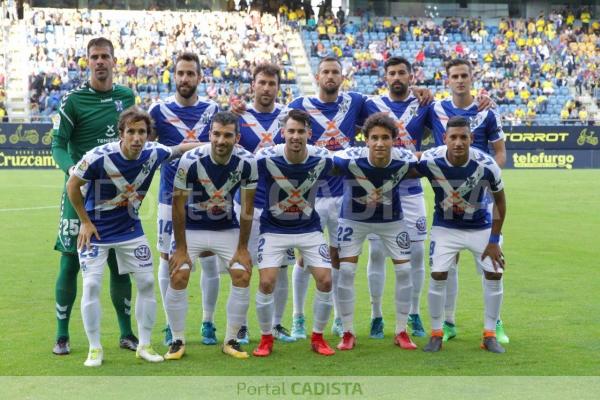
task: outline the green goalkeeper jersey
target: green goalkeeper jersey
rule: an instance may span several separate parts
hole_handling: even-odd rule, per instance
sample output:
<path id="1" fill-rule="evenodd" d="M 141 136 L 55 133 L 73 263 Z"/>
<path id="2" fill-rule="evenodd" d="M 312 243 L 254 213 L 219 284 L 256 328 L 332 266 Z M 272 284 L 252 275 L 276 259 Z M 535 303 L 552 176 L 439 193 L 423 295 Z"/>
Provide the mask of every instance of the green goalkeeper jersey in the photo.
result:
<path id="1" fill-rule="evenodd" d="M 52 146 L 53 157 L 61 169 L 67 174 L 70 167 L 80 160 L 86 152 L 97 146 L 119 140 L 118 125 L 119 116 L 122 111 L 134 105 L 135 99 L 133 92 L 127 87 L 114 84 L 112 90 L 104 92 L 95 91 L 88 82 L 68 93 L 63 97 L 57 118 L 54 125 L 54 132 Z"/>

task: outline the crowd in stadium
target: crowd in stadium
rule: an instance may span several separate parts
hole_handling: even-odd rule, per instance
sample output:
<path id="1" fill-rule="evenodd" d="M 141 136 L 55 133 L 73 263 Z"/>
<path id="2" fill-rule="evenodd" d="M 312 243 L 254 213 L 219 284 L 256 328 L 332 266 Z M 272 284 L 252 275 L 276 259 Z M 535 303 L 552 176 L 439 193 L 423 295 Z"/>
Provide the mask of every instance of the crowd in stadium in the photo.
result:
<path id="1" fill-rule="evenodd" d="M 358 21 L 343 22 L 329 13 L 314 27 L 306 24 L 303 35 L 314 66 L 321 57 L 331 53 L 344 60 L 345 89 L 378 94 L 386 89 L 379 76 L 383 62 L 393 55 L 401 55 L 414 62 L 416 84 L 428 86 L 435 91 L 437 99 L 449 96 L 444 84 L 445 78 L 444 63 L 455 57 L 465 57 L 474 64 L 477 86 L 474 91 L 484 89 L 498 102 L 505 117 L 509 122 L 520 123 L 525 119 L 546 122 L 575 119 L 585 122 L 588 117 L 584 107 L 572 98 L 569 87 L 576 87 L 579 96 L 584 88 L 597 96 L 600 79 L 598 68 L 597 45 L 600 23 L 592 20 L 588 10 L 554 10 L 550 15 L 526 20 L 503 18 L 495 25 L 488 25 L 480 18 L 459 19 L 447 17 L 440 24 L 431 19 L 385 17 L 381 18 L 368 18 L 364 16 Z"/>
<path id="2" fill-rule="evenodd" d="M 573 97 L 572 87 L 578 96 L 588 91 L 598 102 L 600 90 L 597 50 L 600 22 L 594 20 L 587 9 L 563 9 L 528 20 L 504 18 L 494 22 L 475 18 L 448 18 L 438 21 L 428 18 L 371 17 L 368 11 L 350 19 L 343 12 L 320 7 L 316 17 L 306 3 L 295 0 L 267 10 L 276 15 L 255 11 L 203 13 L 200 19 L 197 14 L 164 12 L 146 13 L 143 25 L 135 18 L 82 11 L 34 12 L 31 21 L 32 64 L 34 68 L 31 99 L 33 115 L 48 116 L 56 111 L 62 95 L 87 77 L 83 43 L 94 35 L 111 37 L 117 45 L 117 81 L 134 89 L 138 103 L 147 106 L 154 100 L 174 92 L 173 60 L 177 53 L 186 49 L 201 55 L 203 78 L 198 91 L 226 108 L 232 96 L 249 101 L 249 84 L 252 69 L 260 60 L 283 64 L 281 102 L 286 103 L 299 94 L 295 74 L 280 26 L 283 22 L 300 29 L 313 69 L 320 58 L 332 54 L 343 60 L 344 90 L 354 90 L 367 94 L 379 94 L 386 90 L 382 77 L 383 61 L 394 55 L 401 55 L 413 62 L 416 85 L 429 87 L 439 99 L 449 96 L 445 83 L 444 63 L 457 56 L 469 59 L 475 66 L 475 91 L 485 90 L 496 100 L 507 123 L 519 124 L 523 122 L 548 123 L 577 120 L 584 124 L 589 118 L 585 106 Z M 247 8 L 247 4 L 239 4 L 239 9 Z"/>
<path id="3" fill-rule="evenodd" d="M 32 106 L 43 115 L 49 115 L 56 111 L 62 95 L 86 79 L 87 67 L 83 44 L 92 37 L 102 35 L 112 38 L 117 45 L 116 56 L 119 61 L 117 68 L 117 81 L 134 89 L 137 94 L 137 102 L 147 106 L 154 100 L 174 92 L 173 61 L 177 54 L 185 49 L 200 55 L 202 64 L 203 81 L 199 88 L 201 94 L 215 100 L 222 106 L 227 105 L 231 94 L 249 100 L 249 84 L 252 70 L 258 62 L 276 62 L 285 66 L 282 72 L 282 84 L 295 83 L 295 75 L 285 43 L 283 34 L 277 25 L 275 16 L 253 12 L 245 14 L 216 12 L 199 14 L 161 12 L 145 13 L 143 20 L 131 17 L 126 13 L 123 20 L 117 15 L 107 16 L 99 12 L 73 11 L 51 12 L 35 11 L 31 19 L 32 66 L 35 72 L 31 79 L 32 85 Z M 282 102 L 295 96 L 290 87 L 286 85 L 282 95 Z"/>

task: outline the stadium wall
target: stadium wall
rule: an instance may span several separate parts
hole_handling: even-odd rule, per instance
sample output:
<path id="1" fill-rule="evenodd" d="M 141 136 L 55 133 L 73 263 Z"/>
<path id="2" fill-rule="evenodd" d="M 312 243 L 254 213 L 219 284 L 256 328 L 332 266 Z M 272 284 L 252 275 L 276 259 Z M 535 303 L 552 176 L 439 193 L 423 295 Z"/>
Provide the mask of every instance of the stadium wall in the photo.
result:
<path id="1" fill-rule="evenodd" d="M 565 169 L 600 168 L 600 127 L 592 126 L 519 126 L 505 127 L 507 154 L 507 168 L 523 169 L 528 168 Z M 2 123 L 0 127 L 0 169 L 15 169 L 19 168 L 36 169 L 44 169 L 57 168 L 51 154 L 51 144 L 52 124 L 46 123 L 17 124 L 11 123 Z M 433 142 L 430 136 L 423 143 L 424 148 L 432 147 Z"/>

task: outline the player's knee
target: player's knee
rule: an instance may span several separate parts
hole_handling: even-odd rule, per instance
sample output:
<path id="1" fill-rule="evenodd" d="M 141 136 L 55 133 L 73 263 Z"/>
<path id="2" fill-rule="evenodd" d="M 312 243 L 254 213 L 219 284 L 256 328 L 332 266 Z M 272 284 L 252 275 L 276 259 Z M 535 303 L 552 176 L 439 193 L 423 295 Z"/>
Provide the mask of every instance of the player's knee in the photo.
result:
<path id="1" fill-rule="evenodd" d="M 275 284 L 276 283 L 272 280 L 261 279 L 259 285 L 260 291 L 265 294 L 269 294 L 273 293 Z"/>
<path id="2" fill-rule="evenodd" d="M 90 275 L 83 280 L 83 289 L 84 295 L 95 297 L 99 297 L 100 292 L 102 283 L 102 276 Z"/>
<path id="3" fill-rule="evenodd" d="M 319 278 L 316 283 L 317 289 L 322 292 L 327 292 L 331 291 L 332 287 L 332 282 L 331 275 L 324 275 L 320 277 Z"/>
<path id="4" fill-rule="evenodd" d="M 136 273 L 135 277 L 137 289 L 140 294 L 147 296 L 152 294 L 154 289 L 154 278 L 152 273 Z"/>
<path id="5" fill-rule="evenodd" d="M 244 270 L 231 270 L 230 273 L 232 280 L 232 285 L 238 287 L 244 287 L 244 288 L 249 286 L 251 274 Z"/>
<path id="6" fill-rule="evenodd" d="M 448 276 L 448 272 L 431 272 L 431 278 L 436 281 L 447 280 Z"/>
<path id="7" fill-rule="evenodd" d="M 498 280 L 502 279 L 503 274 L 501 273 L 486 271 L 484 271 L 484 273 L 485 279 L 490 280 Z"/>
<path id="8" fill-rule="evenodd" d="M 170 284 L 173 289 L 180 290 L 186 289 L 188 284 L 189 278 L 189 273 L 185 273 L 181 271 L 179 271 L 173 275 L 170 279 Z"/>

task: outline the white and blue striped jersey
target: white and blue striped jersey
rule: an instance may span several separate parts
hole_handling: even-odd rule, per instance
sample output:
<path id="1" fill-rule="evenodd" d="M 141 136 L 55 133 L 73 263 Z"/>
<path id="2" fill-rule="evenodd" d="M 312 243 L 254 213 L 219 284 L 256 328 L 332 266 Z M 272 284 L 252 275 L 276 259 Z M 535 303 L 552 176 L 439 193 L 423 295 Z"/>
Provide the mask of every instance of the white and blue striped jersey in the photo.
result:
<path id="1" fill-rule="evenodd" d="M 504 140 L 505 136 L 501 123 L 500 115 L 494 109 L 479 111 L 477 102 L 472 103 L 469 107 L 465 108 L 456 107 L 451 99 L 446 100 L 436 101 L 430 106 L 430 119 L 433 131 L 434 140 L 436 146 L 440 146 L 444 144 L 444 135 L 446 131 L 446 126 L 449 119 L 455 116 L 461 116 L 467 118 L 470 122 L 470 129 L 473 135 L 474 141 L 471 146 L 489 154 L 489 144 L 500 140 Z"/>
<path id="2" fill-rule="evenodd" d="M 315 197 L 321 180 L 325 179 L 332 166 L 333 162 L 331 153 L 326 149 L 308 145 L 308 155 L 302 163 L 289 163 L 285 156 L 285 144 L 280 144 L 273 147 L 263 149 L 257 153 L 257 161 L 259 177 L 259 184 L 265 187 L 266 195 L 265 204 L 260 219 L 260 233 L 271 233 L 294 234 L 322 231 L 319 217 L 314 208 Z"/>
<path id="3" fill-rule="evenodd" d="M 187 142 L 208 142 L 212 117 L 219 111 L 217 104 L 213 101 L 199 98 L 195 105 L 189 106 L 182 106 L 176 101 L 175 96 L 170 96 L 163 101 L 155 102 L 149 109 L 149 113 L 154 122 L 158 142 L 168 146 L 173 146 Z M 170 205 L 174 178 L 178 159 L 162 164 L 159 194 L 159 203 Z"/>
<path id="4" fill-rule="evenodd" d="M 239 146 L 235 146 L 227 164 L 218 164 L 211 158 L 211 144 L 206 144 L 187 152 L 180 158 L 174 182 L 174 188 L 191 191 L 186 206 L 186 230 L 222 230 L 240 227 L 233 208 L 233 198 L 238 188 L 247 189 L 255 189 L 258 177 L 255 158 L 251 153 Z"/>
<path id="5" fill-rule="evenodd" d="M 471 146 L 468 161 L 465 165 L 455 167 L 447 159 L 447 146 L 440 146 L 424 152 L 417 166 L 417 170 L 430 181 L 434 194 L 435 207 L 433 225 L 457 229 L 481 229 L 490 228 L 492 221 L 492 216 L 488 213 L 486 197 L 488 190 L 495 192 L 501 191 L 503 187 L 500 168 L 491 156 Z"/>
<path id="6" fill-rule="evenodd" d="M 279 116 L 284 106 L 275 103 L 275 109 L 269 113 L 262 113 L 258 111 L 252 106 L 248 107 L 245 113 L 240 116 L 240 139 L 239 144 L 247 150 L 255 154 L 263 148 L 270 147 L 284 142 L 283 138 L 280 133 L 280 125 Z M 263 186 L 257 186 L 254 202 L 255 208 L 263 208 L 265 199 L 265 191 Z M 239 192 L 235 197 L 239 203 Z"/>
<path id="7" fill-rule="evenodd" d="M 429 114 L 429 106 L 420 106 L 417 98 L 412 93 L 403 101 L 393 101 L 390 97 L 386 95 L 370 97 L 365 103 L 366 111 L 369 116 L 375 113 L 383 112 L 395 120 L 399 131 L 399 135 L 396 139 L 395 146 L 405 148 L 414 153 L 420 151 L 425 127 L 428 122 Z M 419 194 L 423 192 L 420 179 L 404 179 L 399 186 L 399 191 L 402 196 Z"/>
<path id="8" fill-rule="evenodd" d="M 344 181 L 344 191 L 342 207 L 340 217 L 346 219 L 364 222 L 380 223 L 397 221 L 403 219 L 400 194 L 397 188 L 411 167 L 416 167 L 417 159 L 413 153 L 403 148 L 392 148 L 390 163 L 385 167 L 374 167 L 369 160 L 369 147 L 356 147 L 336 152 L 334 156 L 334 164 L 337 170 L 342 172 Z"/>
<path id="9" fill-rule="evenodd" d="M 300 109 L 308 112 L 311 118 L 311 124 L 312 136 L 309 140 L 309 144 L 325 148 L 332 151 L 338 151 L 353 146 L 357 126 L 363 126 L 363 109 L 366 97 L 356 92 L 340 93 L 336 102 L 323 103 L 316 97 L 300 97 L 293 100 L 281 113 L 281 119 L 292 109 Z M 342 180 L 338 177 L 329 177 L 326 184 L 319 190 L 318 197 L 336 197 L 343 195 Z"/>
<path id="10" fill-rule="evenodd" d="M 138 211 L 149 187 L 155 172 L 162 162 L 170 158 L 173 152 L 170 148 L 155 142 L 146 142 L 140 156 L 135 160 L 128 160 L 123 154 L 120 147 L 120 142 L 113 142 L 93 149 L 84 155 L 75 168 L 75 175 L 89 183 L 86 185 L 85 208 L 89 215 L 91 222 L 95 225 L 101 240 L 92 237 L 92 243 L 111 243 L 122 242 L 144 235 L 138 215 Z"/>

